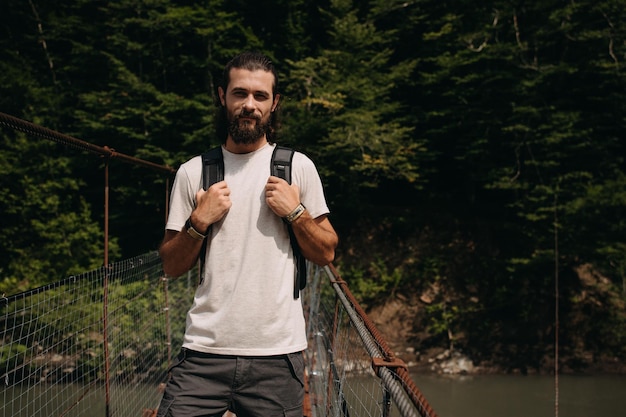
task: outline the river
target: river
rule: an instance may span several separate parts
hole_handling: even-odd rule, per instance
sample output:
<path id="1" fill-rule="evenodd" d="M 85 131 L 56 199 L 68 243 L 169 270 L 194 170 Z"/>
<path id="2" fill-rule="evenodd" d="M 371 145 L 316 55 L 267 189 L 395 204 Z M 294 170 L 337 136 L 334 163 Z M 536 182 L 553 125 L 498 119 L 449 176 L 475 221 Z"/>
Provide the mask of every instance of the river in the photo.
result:
<path id="1" fill-rule="evenodd" d="M 439 417 L 617 417 L 626 416 L 626 376 L 559 376 L 559 393 L 558 416 L 555 405 L 555 377 L 545 376 L 514 376 L 508 375 L 462 376 L 412 375 L 415 383 Z M 54 401 L 43 404 L 24 398 L 30 406 L 24 409 L 20 407 L 11 410 L 4 408 L 2 402 L 12 397 L 22 395 L 22 391 L 16 387 L 3 387 L 0 391 L 0 408 L 2 417 L 24 417 L 60 415 L 60 411 Z M 74 416 L 105 417 L 102 389 L 97 389 L 81 401 L 79 406 L 63 416 Z M 141 416 L 141 406 L 133 402 L 132 392 L 124 392 L 124 412 L 115 415 L 132 417 Z M 63 391 L 72 389 L 70 385 L 43 388 L 59 394 Z M 158 403 L 158 399 L 155 395 L 154 404 Z M 140 385 L 132 389 L 142 389 Z M 116 393 L 116 398 L 123 393 Z"/>
<path id="2" fill-rule="evenodd" d="M 551 376 L 521 376 L 499 375 L 463 376 L 413 375 L 413 380 L 439 417 L 582 417 L 611 417 L 626 416 L 626 376 L 577 376 L 565 375 L 559 376 L 558 383 L 559 391 L 557 408 L 555 398 L 555 378 Z"/>

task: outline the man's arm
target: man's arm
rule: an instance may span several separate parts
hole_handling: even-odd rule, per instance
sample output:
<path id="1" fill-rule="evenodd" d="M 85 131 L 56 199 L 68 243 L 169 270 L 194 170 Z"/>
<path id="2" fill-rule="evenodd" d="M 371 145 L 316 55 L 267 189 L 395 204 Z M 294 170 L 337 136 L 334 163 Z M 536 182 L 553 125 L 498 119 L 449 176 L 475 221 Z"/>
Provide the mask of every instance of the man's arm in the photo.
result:
<path id="1" fill-rule="evenodd" d="M 338 237 L 326 215 L 320 216 L 316 218 L 312 218 L 308 211 L 305 210 L 301 216 L 291 223 L 299 245 L 301 252 L 307 259 L 316 264 L 324 266 L 332 262 L 335 256 L 335 249 L 338 244 Z"/>
<path id="2" fill-rule="evenodd" d="M 164 272 L 169 276 L 178 277 L 192 268 L 197 262 L 204 239 L 199 239 L 188 233 L 185 228 L 181 231 L 166 230 L 164 238 L 159 250 Z M 193 228 L 202 235 L 207 232 L 210 225 L 222 219 L 231 207 L 230 190 L 225 182 L 221 181 L 211 186 L 207 191 L 199 190 L 196 194 L 196 207 L 192 212 L 189 219 Z"/>
<path id="3" fill-rule="evenodd" d="M 183 274 L 192 268 L 197 262 L 203 241 L 194 239 L 184 230 L 180 232 L 172 230 L 166 230 L 164 238 L 159 249 L 159 253 L 163 263 L 163 269 L 166 274 L 173 277 L 177 277 Z"/>
<path id="4" fill-rule="evenodd" d="M 323 266 L 333 261 L 338 241 L 338 236 L 325 214 L 314 219 L 306 209 L 297 219 L 291 223 L 302 254 L 310 261 Z M 294 208 L 300 204 L 298 185 L 290 185 L 284 180 L 274 176 L 270 176 L 266 185 L 266 202 L 274 213 L 283 218 L 292 212 Z"/>

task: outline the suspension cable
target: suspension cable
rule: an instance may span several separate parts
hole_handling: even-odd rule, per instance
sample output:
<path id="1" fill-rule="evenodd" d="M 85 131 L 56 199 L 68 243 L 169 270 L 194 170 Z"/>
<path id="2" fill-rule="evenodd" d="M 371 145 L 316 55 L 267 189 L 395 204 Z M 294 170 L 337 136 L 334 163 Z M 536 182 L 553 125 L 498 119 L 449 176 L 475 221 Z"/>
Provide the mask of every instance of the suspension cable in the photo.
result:
<path id="1" fill-rule="evenodd" d="M 73 137 L 32 123 L 4 113 L 0 112 L 0 124 L 33 136 L 51 140 L 64 145 L 75 149 L 100 155 L 107 158 L 115 158 L 127 163 L 138 165 L 153 169 L 158 171 L 173 174 L 176 170 L 166 165 L 161 165 L 117 152 L 113 149 L 107 146 L 101 147 Z"/>

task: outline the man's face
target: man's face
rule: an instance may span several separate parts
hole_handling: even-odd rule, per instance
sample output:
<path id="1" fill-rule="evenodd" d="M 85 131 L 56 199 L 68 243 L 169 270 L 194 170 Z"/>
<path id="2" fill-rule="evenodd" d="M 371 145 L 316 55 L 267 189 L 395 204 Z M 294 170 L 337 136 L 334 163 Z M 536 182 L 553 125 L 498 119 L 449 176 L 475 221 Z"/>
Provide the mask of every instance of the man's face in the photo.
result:
<path id="1" fill-rule="evenodd" d="M 270 72 L 261 70 L 253 71 L 236 68 L 230 70 L 230 81 L 225 92 L 222 88 L 218 90 L 221 102 L 225 108 L 229 125 L 228 129 L 229 135 L 236 144 L 252 144 L 265 137 L 270 122 L 271 114 L 278 104 L 279 96 L 273 97 L 274 75 Z"/>

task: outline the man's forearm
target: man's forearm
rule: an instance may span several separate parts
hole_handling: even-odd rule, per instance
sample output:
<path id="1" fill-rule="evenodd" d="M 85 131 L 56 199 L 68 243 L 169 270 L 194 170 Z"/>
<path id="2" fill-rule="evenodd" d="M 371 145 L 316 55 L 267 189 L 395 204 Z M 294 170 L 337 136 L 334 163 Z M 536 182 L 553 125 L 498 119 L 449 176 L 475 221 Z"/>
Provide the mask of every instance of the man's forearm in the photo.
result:
<path id="1" fill-rule="evenodd" d="M 292 224 L 301 252 L 310 261 L 321 266 L 325 266 L 334 260 L 335 254 L 335 249 L 338 243 L 338 237 L 333 227 L 325 216 L 314 220 L 306 210 L 297 220 L 295 220 Z"/>
<path id="2" fill-rule="evenodd" d="M 167 230 L 163 242 L 160 247 L 159 252 L 163 265 L 163 269 L 166 274 L 173 277 L 178 277 L 186 272 L 196 265 L 203 242 L 204 241 L 192 238 L 186 231 L 177 232 L 172 230 Z"/>

